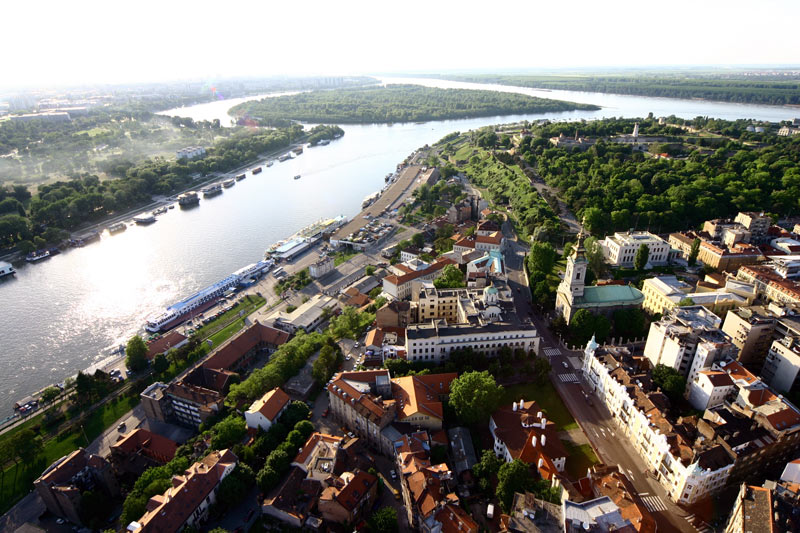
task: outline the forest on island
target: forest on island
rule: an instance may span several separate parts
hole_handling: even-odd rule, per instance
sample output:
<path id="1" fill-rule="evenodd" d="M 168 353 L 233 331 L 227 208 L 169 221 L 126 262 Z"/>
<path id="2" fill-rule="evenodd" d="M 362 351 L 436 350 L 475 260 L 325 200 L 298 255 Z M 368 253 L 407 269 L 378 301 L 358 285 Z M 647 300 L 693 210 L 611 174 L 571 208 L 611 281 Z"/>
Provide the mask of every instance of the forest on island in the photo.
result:
<path id="1" fill-rule="evenodd" d="M 740 103 L 782 105 L 800 105 L 800 81 L 797 77 L 775 76 L 746 77 L 742 76 L 706 76 L 702 77 L 671 75 L 587 76 L 583 75 L 565 76 L 548 76 L 490 75 L 459 75 L 441 76 L 446 79 L 479 83 L 485 83 L 556 90 L 565 90 L 690 99 L 702 99 Z"/>
<path id="2" fill-rule="evenodd" d="M 265 126 L 283 126 L 291 121 L 341 123 L 383 123 L 410 122 L 574 110 L 579 109 L 600 109 L 593 105 L 538 98 L 518 94 L 456 89 L 442 89 L 408 85 L 391 85 L 383 87 L 366 87 L 343 89 L 332 91 L 316 91 L 241 103 L 229 111 L 236 117 L 255 120 Z"/>

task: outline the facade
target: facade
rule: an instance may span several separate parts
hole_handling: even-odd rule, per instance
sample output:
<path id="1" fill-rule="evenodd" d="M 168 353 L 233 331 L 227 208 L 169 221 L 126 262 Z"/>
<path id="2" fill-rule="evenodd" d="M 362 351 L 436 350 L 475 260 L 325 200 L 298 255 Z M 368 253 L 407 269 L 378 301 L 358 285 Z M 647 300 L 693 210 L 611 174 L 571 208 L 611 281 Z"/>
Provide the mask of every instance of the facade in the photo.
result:
<path id="1" fill-rule="evenodd" d="M 642 291 L 644 295 L 643 309 L 652 314 L 659 313 L 664 314 L 679 306 L 680 302 L 685 299 L 691 300 L 691 305 L 701 305 L 719 316 L 724 316 L 729 310 L 751 304 L 755 297 L 755 287 L 736 280 L 728 280 L 723 288 L 712 290 L 706 290 L 698 286 L 698 291 L 692 290 L 691 286 L 673 276 L 661 276 L 646 279 L 643 285 Z"/>
<path id="2" fill-rule="evenodd" d="M 498 251 L 490 251 L 481 257 L 468 262 L 466 271 L 468 279 L 475 274 L 485 274 L 487 278 L 497 278 L 505 280 L 506 276 L 505 261 L 502 253 Z"/>
<path id="3" fill-rule="evenodd" d="M 768 231 L 772 223 L 771 218 L 763 212 L 739 212 L 734 220 L 735 223 L 740 224 L 749 231 L 756 241 L 766 236 Z"/>
<path id="4" fill-rule="evenodd" d="M 725 372 L 710 370 L 702 370 L 697 373 L 695 377 L 687 386 L 688 394 L 688 401 L 695 409 L 702 410 L 710 409 L 724 403 L 735 389 L 734 383 Z"/>
<path id="5" fill-rule="evenodd" d="M 557 288 L 556 303 L 556 309 L 565 319 L 569 323 L 574 313 L 581 309 L 586 309 L 595 313 L 610 314 L 619 309 L 640 307 L 644 300 L 642 292 L 632 286 L 609 285 L 599 286 L 585 286 L 585 280 L 588 266 L 583 245 L 584 234 L 581 228 L 576 246 L 567 260 L 567 265 L 563 279 Z"/>
<path id="6" fill-rule="evenodd" d="M 322 257 L 316 262 L 309 266 L 309 273 L 312 278 L 318 279 L 326 275 L 334 270 L 334 258 L 327 255 Z"/>
<path id="7" fill-rule="evenodd" d="M 141 428 L 137 429 L 118 438 L 117 442 L 110 446 L 110 452 L 109 459 L 117 472 L 126 474 L 140 475 L 148 468 L 165 464 L 173 459 L 178 447 L 178 443 L 160 435 Z"/>
<path id="8" fill-rule="evenodd" d="M 782 339 L 773 341 L 767 355 L 760 375 L 764 382 L 775 390 L 783 392 L 794 392 L 800 384 L 798 377 L 800 370 L 800 337 L 786 337 Z"/>
<path id="9" fill-rule="evenodd" d="M 359 471 L 357 472 L 344 472 L 321 492 L 317 504 L 320 515 L 326 521 L 342 524 L 352 524 L 362 517 L 366 518 L 369 510 L 375 501 L 377 494 L 378 478 L 366 472 Z"/>
<path id="10" fill-rule="evenodd" d="M 191 427 L 199 427 L 202 423 L 221 409 L 223 402 L 223 397 L 216 391 L 181 381 L 166 385 L 157 381 L 140 394 L 145 413 L 148 418 L 164 422 L 172 422 Z"/>
<path id="11" fill-rule="evenodd" d="M 473 237 L 465 237 L 454 243 L 453 251 L 463 255 L 473 251 L 484 252 L 502 252 L 505 248 L 505 238 L 500 230 L 483 234 L 478 233 Z"/>
<path id="12" fill-rule="evenodd" d="M 251 429 L 259 429 L 266 431 L 279 419 L 281 415 L 290 404 L 290 398 L 280 387 L 276 387 L 268 392 L 258 400 L 251 405 L 245 413 L 246 426 Z"/>
<path id="13" fill-rule="evenodd" d="M 512 350 L 521 349 L 538 353 L 541 338 L 535 328 L 529 325 L 518 325 L 498 322 L 477 326 L 468 323 L 449 325 L 443 321 L 434 320 L 427 324 L 411 324 L 406 331 L 406 356 L 409 361 L 445 362 L 452 350 L 470 348 L 491 357 L 498 355 L 501 348 L 505 346 Z"/>
<path id="14" fill-rule="evenodd" d="M 758 295 L 767 301 L 782 304 L 795 304 L 800 303 L 800 283 L 788 277 L 788 266 L 783 268 L 777 258 L 773 257 L 773 261 L 767 264 L 743 266 L 737 270 L 737 278 L 754 284 Z"/>
<path id="15" fill-rule="evenodd" d="M 750 306 L 732 310 L 726 314 L 721 328 L 723 332 L 730 336 L 734 344 L 739 350 L 738 361 L 746 365 L 752 364 L 756 367 L 760 367 L 765 358 L 773 339 L 777 317 L 770 312 L 763 306 Z"/>
<path id="16" fill-rule="evenodd" d="M 113 498 L 119 496 L 120 492 L 119 486 L 113 473 L 111 464 L 105 459 L 97 455 L 87 453 L 82 447 L 56 461 L 45 470 L 39 478 L 34 481 L 34 487 L 49 511 L 58 516 L 77 524 L 82 524 L 79 513 L 82 492 L 100 490 Z"/>
<path id="17" fill-rule="evenodd" d="M 669 263 L 671 248 L 669 243 L 656 235 L 646 231 L 629 231 L 624 233 L 618 232 L 612 236 L 608 236 L 600 243 L 606 262 L 615 267 L 633 267 L 634 259 L 641 245 L 645 245 L 649 248 L 648 263 L 652 266 L 662 266 Z"/>
<path id="18" fill-rule="evenodd" d="M 396 412 L 396 420 L 430 431 L 442 430 L 444 415 L 443 401 L 449 396 L 451 382 L 458 377 L 458 373 L 444 373 L 392 378 L 392 396 L 398 404 Z"/>
<path id="19" fill-rule="evenodd" d="M 411 306 L 409 302 L 397 300 L 394 300 L 387 303 L 382 307 L 376 311 L 376 325 L 378 328 L 385 327 L 392 327 L 405 328 L 411 321 Z"/>
<path id="20" fill-rule="evenodd" d="M 674 276 L 659 276 L 645 279 L 642 286 L 642 291 L 644 298 L 642 308 L 650 314 L 664 314 L 677 306 L 677 303 L 693 290 L 692 286 Z"/>
<path id="21" fill-rule="evenodd" d="M 274 327 L 285 331 L 289 333 L 294 333 L 301 329 L 307 332 L 312 332 L 322 324 L 334 310 L 338 308 L 338 303 L 336 299 L 331 297 L 320 294 L 316 294 L 307 301 L 299 306 L 292 312 L 279 311 L 269 317 L 273 322 Z"/>
<path id="22" fill-rule="evenodd" d="M 165 493 L 153 496 L 148 503 L 146 513 L 138 520 L 128 525 L 127 531 L 131 533 L 148 533 L 177 532 L 188 526 L 196 527 L 207 519 L 210 507 L 215 503 L 219 485 L 236 467 L 238 459 L 229 449 L 213 452 L 187 469 L 184 474 L 172 476 L 172 485 Z"/>

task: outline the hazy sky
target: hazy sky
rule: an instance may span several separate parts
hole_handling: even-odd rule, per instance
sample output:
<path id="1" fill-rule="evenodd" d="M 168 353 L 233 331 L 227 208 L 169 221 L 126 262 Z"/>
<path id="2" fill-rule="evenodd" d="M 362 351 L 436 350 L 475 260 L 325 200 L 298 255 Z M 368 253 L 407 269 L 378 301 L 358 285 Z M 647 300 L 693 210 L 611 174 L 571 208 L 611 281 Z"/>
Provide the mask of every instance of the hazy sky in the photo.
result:
<path id="1" fill-rule="evenodd" d="M 613 0 L 441 1 L 259 0 L 178 1 L 8 0 L 2 5 L 0 20 L 0 86 L 215 78 L 241 75 L 348 74 L 399 71 L 407 72 L 464 69 L 497 69 L 666 65 L 800 64 L 800 51 L 794 31 L 800 16 L 800 0 L 719 1 L 679 0 L 664 2 Z"/>

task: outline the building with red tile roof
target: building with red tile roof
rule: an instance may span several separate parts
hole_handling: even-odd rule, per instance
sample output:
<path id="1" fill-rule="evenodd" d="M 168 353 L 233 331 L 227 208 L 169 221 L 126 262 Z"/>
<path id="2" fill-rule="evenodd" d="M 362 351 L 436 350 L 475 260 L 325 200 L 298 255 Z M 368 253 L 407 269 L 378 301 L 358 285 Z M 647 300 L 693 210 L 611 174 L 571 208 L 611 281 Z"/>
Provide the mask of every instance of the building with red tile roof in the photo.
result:
<path id="1" fill-rule="evenodd" d="M 442 400 L 449 395 L 451 382 L 458 377 L 458 373 L 444 373 L 415 376 L 409 376 L 392 379 L 392 396 L 398 403 L 397 415 L 396 419 L 401 422 L 406 422 L 430 430 L 441 430 L 444 416 Z"/>
<path id="2" fill-rule="evenodd" d="M 189 339 L 177 330 L 173 330 L 147 343 L 147 347 L 148 351 L 146 355 L 147 359 L 151 361 L 159 354 L 165 353 L 172 349 L 176 349 L 188 343 Z"/>
<path id="3" fill-rule="evenodd" d="M 629 480 L 620 470 L 618 466 L 610 466 L 599 464 L 593 466 L 589 473 L 594 497 L 608 497 L 618 508 L 623 519 L 628 521 L 638 533 L 655 533 L 657 529 L 657 524 L 654 518 L 642 501 L 638 493 Z"/>
<path id="4" fill-rule="evenodd" d="M 290 397 L 280 387 L 276 387 L 272 390 L 267 392 L 259 399 L 255 401 L 245 413 L 245 419 L 248 428 L 267 431 L 286 409 L 290 403 Z"/>
<path id="5" fill-rule="evenodd" d="M 305 472 L 307 477 L 312 479 L 323 480 L 331 476 L 334 472 L 338 470 L 337 463 L 340 462 L 339 451 L 345 438 L 337 436 L 315 432 L 309 438 L 294 459 L 292 465 L 296 466 Z"/>
<path id="6" fill-rule="evenodd" d="M 81 448 L 51 464 L 33 484 L 37 492 L 42 499 L 48 511 L 58 516 L 66 519 L 76 524 L 81 524 L 80 513 L 80 506 L 82 494 L 87 490 L 102 491 L 112 498 L 119 496 L 120 492 L 118 483 L 113 473 L 111 464 L 103 458 L 97 455 L 87 453 L 85 449 Z"/>
<path id="7" fill-rule="evenodd" d="M 434 520 L 441 525 L 440 533 L 476 533 L 480 530 L 478 524 L 458 505 L 451 503 L 446 503 L 441 508 L 434 516 Z"/>
<path id="8" fill-rule="evenodd" d="M 547 421 L 546 415 L 535 401 L 527 401 L 522 400 L 499 408 L 491 415 L 489 427 L 494 439 L 494 453 L 508 462 L 518 459 L 536 466 L 543 479 L 552 479 L 564 470 L 567 453 L 558 436 L 556 425 L 551 421 Z"/>
<path id="9" fill-rule="evenodd" d="M 369 510 L 376 499 L 378 483 L 378 478 L 366 472 L 359 471 L 355 472 L 345 472 L 336 478 L 321 492 L 317 504 L 318 509 L 323 519 L 333 523 L 346 524 L 354 523 L 360 518 L 365 517 L 365 512 Z"/>
<path id="10" fill-rule="evenodd" d="M 165 493 L 153 496 L 148 502 L 145 514 L 138 520 L 128 525 L 127 531 L 131 533 L 172 533 L 177 532 L 188 526 L 195 526 L 207 518 L 209 508 L 216 502 L 216 495 L 221 481 L 235 469 L 239 459 L 230 450 L 214 451 L 200 461 L 193 464 L 181 475 L 172 476 L 172 485 Z"/>
<path id="11" fill-rule="evenodd" d="M 396 299 L 401 300 L 408 298 L 411 294 L 411 283 L 416 280 L 420 281 L 433 279 L 440 274 L 438 272 L 448 265 L 457 263 L 451 259 L 440 257 L 426 268 L 405 273 L 401 275 L 391 274 L 383 278 L 383 288 L 384 292 Z"/>
<path id="12" fill-rule="evenodd" d="M 179 444 L 170 439 L 142 428 L 136 428 L 135 430 L 119 437 L 116 442 L 110 448 L 110 460 L 118 472 L 139 475 L 152 466 L 157 466 L 165 464 L 173 459 Z"/>
<path id="13" fill-rule="evenodd" d="M 289 340 L 289 333 L 263 324 L 256 320 L 248 327 L 221 345 L 202 363 L 205 368 L 237 371 L 249 365 L 254 357 L 260 353 L 271 353 Z"/>

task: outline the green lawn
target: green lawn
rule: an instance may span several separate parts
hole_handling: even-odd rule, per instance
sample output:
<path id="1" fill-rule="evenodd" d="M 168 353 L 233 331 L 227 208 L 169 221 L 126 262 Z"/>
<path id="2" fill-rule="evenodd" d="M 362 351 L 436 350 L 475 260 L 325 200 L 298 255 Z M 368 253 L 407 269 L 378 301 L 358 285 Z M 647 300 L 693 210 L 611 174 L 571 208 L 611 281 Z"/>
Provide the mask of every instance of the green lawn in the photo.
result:
<path id="1" fill-rule="evenodd" d="M 244 318 L 236 320 L 209 337 L 213 344 L 213 347 L 216 347 L 223 343 L 243 328 L 245 324 Z"/>
<path id="2" fill-rule="evenodd" d="M 229 326 L 220 326 L 238 317 L 241 312 L 243 317 L 250 314 L 261 307 L 266 304 L 266 299 L 256 295 L 247 295 L 241 303 L 222 315 L 222 316 L 197 330 L 196 335 L 202 339 L 209 336 L 213 337 L 218 333 L 227 328 Z M 215 346 L 218 344 L 215 341 Z"/>
<path id="3" fill-rule="evenodd" d="M 575 445 L 566 441 L 561 441 L 567 451 L 566 468 L 567 473 L 571 479 L 577 480 L 585 476 L 588 468 L 600 462 L 589 444 Z"/>
<path id="4" fill-rule="evenodd" d="M 334 266 L 338 266 L 343 263 L 347 261 L 358 254 L 360 252 L 353 250 L 349 251 L 337 252 L 334 257 Z"/>
<path id="5" fill-rule="evenodd" d="M 507 405 L 515 401 L 523 400 L 527 401 L 534 400 L 540 405 L 547 415 L 548 418 L 557 424 L 559 430 L 564 430 L 577 429 L 578 426 L 562 401 L 557 392 L 549 381 L 543 385 L 530 383 L 505 387 L 505 392 L 501 405 Z"/>

